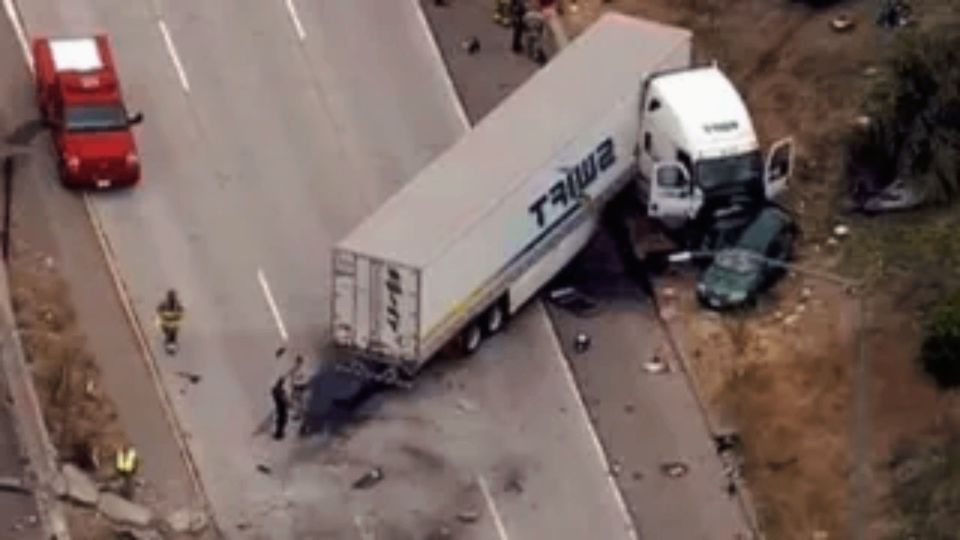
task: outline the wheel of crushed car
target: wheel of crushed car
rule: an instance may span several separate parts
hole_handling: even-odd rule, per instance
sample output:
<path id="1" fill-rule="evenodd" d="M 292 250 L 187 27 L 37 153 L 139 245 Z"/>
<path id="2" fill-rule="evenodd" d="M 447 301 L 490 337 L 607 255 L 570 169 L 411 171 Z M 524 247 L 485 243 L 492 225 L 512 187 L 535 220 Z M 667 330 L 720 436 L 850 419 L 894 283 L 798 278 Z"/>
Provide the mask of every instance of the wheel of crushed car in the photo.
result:
<path id="1" fill-rule="evenodd" d="M 471 323 L 463 331 L 461 338 L 463 352 L 468 355 L 474 353 L 479 347 L 482 341 L 482 332 L 480 326 L 475 323 Z"/>
<path id="2" fill-rule="evenodd" d="M 488 335 L 493 335 L 500 331 L 503 327 L 506 319 L 503 304 L 499 302 L 489 308 L 484 319 L 484 323 L 485 329 Z"/>

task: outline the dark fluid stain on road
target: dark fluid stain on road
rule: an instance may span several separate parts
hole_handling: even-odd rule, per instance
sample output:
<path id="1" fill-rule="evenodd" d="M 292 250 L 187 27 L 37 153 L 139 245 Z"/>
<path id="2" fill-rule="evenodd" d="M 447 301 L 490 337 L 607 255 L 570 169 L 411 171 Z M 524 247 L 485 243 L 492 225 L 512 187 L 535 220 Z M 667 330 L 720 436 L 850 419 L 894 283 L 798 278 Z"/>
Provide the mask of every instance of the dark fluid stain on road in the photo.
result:
<path id="1" fill-rule="evenodd" d="M 322 432 L 335 433 L 344 427 L 367 418 L 380 406 L 391 387 L 381 383 L 362 379 L 356 376 L 339 371 L 331 367 L 323 367 L 310 380 L 301 435 L 308 435 Z"/>

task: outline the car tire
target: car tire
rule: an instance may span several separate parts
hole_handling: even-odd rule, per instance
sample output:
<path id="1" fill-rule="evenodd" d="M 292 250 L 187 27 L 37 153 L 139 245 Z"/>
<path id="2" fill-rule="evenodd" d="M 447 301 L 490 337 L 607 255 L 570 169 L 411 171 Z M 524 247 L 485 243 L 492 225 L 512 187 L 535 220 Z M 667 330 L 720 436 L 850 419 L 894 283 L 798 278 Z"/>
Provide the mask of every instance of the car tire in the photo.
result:
<path id="1" fill-rule="evenodd" d="M 502 330 L 506 322 L 506 315 L 504 306 L 502 302 L 497 302 L 489 308 L 483 318 L 483 324 L 485 332 L 488 336 L 492 336 Z"/>
<path id="2" fill-rule="evenodd" d="M 475 322 L 471 322 L 461 333 L 460 337 L 461 349 L 464 355 L 471 355 L 478 350 L 483 340 L 483 333 L 479 324 Z"/>

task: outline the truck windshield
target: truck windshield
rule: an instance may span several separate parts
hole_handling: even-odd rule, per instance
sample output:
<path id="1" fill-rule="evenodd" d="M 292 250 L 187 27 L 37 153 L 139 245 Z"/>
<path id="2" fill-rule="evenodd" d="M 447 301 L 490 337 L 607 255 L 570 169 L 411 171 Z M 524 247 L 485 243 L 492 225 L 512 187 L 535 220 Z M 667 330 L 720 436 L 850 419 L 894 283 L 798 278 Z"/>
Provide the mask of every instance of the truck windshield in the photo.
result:
<path id="1" fill-rule="evenodd" d="M 65 109 L 65 126 L 68 131 L 108 131 L 125 129 L 127 125 L 127 119 L 126 112 L 121 105 L 84 105 L 82 106 L 72 106 Z"/>
<path id="2" fill-rule="evenodd" d="M 697 163 L 696 178 L 701 188 L 706 191 L 724 186 L 749 184 L 762 179 L 762 157 L 758 150 L 743 154 L 719 158 L 701 160 Z"/>

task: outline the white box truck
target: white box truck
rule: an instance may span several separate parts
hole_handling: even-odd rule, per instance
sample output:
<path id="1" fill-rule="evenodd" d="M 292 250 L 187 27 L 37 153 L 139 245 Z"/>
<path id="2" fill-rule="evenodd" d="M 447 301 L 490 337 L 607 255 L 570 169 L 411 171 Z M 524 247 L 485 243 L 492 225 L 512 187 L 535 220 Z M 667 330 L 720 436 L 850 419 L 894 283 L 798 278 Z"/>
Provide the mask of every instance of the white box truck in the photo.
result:
<path id="1" fill-rule="evenodd" d="M 485 336 L 496 333 L 513 314 L 582 249 L 601 221 L 598 210 L 638 173 L 650 214 L 658 219 L 691 215 L 706 193 L 692 186 L 698 174 L 721 174 L 723 169 L 697 169 L 699 160 L 730 159 L 745 153 L 756 154 L 756 139 L 741 99 L 729 82 L 700 88 L 650 84 L 685 72 L 701 73 L 690 84 L 724 76 L 716 67 L 692 69 L 692 35 L 690 31 L 615 14 L 604 16 L 357 227 L 335 247 L 333 255 L 332 335 L 334 343 L 349 354 L 340 355 L 341 367 L 368 377 L 393 382 L 414 374 L 441 349 L 454 343 L 466 354 L 475 350 Z M 681 144 L 689 160 L 675 157 L 670 144 Z M 696 115 L 685 115 L 674 106 L 696 107 Z"/>

